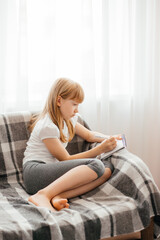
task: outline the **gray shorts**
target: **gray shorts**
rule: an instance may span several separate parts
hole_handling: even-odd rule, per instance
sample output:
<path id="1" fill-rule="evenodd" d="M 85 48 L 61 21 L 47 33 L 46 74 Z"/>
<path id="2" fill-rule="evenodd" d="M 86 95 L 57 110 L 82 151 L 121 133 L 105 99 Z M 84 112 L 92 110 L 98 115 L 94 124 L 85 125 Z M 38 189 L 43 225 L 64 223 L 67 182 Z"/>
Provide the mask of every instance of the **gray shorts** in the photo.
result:
<path id="1" fill-rule="evenodd" d="M 37 160 L 29 161 L 23 165 L 23 177 L 24 183 L 26 190 L 29 194 L 34 194 L 41 189 L 47 186 L 61 176 L 73 168 L 74 168 L 81 165 L 86 165 L 96 172 L 98 178 L 102 176 L 104 173 L 106 167 L 110 168 L 112 172 L 113 170 L 113 166 L 108 160 L 108 164 L 104 166 L 104 165 L 100 160 L 96 159 L 75 159 L 77 160 L 72 160 L 62 161 L 50 163 L 46 163 L 42 161 L 35 161 Z"/>

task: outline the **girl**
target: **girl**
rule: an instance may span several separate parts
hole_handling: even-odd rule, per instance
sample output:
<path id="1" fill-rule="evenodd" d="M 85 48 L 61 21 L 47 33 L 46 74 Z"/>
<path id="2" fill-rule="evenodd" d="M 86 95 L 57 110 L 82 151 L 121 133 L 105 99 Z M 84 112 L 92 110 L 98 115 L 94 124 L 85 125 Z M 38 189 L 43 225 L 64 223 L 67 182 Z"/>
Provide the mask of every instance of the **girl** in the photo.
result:
<path id="1" fill-rule="evenodd" d="M 95 133 L 87 129 L 77 122 L 78 105 L 84 100 L 84 92 L 80 85 L 72 80 L 61 78 L 54 83 L 49 94 L 47 101 L 43 110 L 40 114 L 33 118 L 30 125 L 31 134 L 24 154 L 23 167 L 23 177 L 26 190 L 31 195 L 28 200 L 31 203 L 37 206 L 46 207 L 52 211 L 59 210 L 63 208 L 69 208 L 68 199 L 81 195 L 103 184 L 111 175 L 113 166 L 110 163 L 106 168 L 100 160 L 96 159 L 96 156 L 100 154 L 111 150 L 116 147 L 116 137 L 112 137 L 107 140 L 105 135 L 101 137 L 96 136 Z M 84 139 L 89 142 L 99 142 L 100 144 L 91 150 L 73 155 L 69 154 L 66 149 L 67 144 L 73 137 L 75 133 Z"/>

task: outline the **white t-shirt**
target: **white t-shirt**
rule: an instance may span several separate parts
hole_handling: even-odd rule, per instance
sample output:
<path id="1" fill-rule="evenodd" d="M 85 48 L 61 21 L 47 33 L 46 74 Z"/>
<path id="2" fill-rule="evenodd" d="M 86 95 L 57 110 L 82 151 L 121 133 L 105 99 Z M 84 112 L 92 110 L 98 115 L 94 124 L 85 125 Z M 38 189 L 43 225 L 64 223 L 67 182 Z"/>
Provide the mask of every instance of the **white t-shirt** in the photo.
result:
<path id="1" fill-rule="evenodd" d="M 47 163 L 51 163 L 57 161 L 58 161 L 49 151 L 45 145 L 42 140 L 44 139 L 51 138 L 56 138 L 60 139 L 60 132 L 58 127 L 53 123 L 48 114 L 46 114 L 44 118 L 39 120 L 35 126 L 27 143 L 27 146 L 25 151 L 24 154 L 23 164 L 27 162 L 28 161 L 36 160 L 41 161 L 43 161 Z M 64 120 L 64 124 L 63 133 L 67 138 L 69 137 L 68 128 Z M 71 119 L 73 126 L 74 127 L 75 127 L 77 120 L 78 116 L 76 115 Z M 69 142 L 63 143 L 61 140 L 62 145 L 66 148 L 68 143 Z"/>

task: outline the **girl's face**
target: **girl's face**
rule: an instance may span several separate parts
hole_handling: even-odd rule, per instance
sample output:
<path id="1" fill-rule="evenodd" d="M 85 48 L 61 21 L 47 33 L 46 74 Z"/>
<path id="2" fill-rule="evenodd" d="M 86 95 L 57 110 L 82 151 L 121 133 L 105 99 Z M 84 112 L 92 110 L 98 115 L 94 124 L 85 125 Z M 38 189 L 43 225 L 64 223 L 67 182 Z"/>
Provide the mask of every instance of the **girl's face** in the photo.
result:
<path id="1" fill-rule="evenodd" d="M 71 118 L 75 116 L 75 115 L 78 111 L 78 109 L 79 103 L 74 100 L 70 99 L 64 99 L 60 96 L 59 96 L 57 101 L 57 105 L 59 106 L 62 116 L 65 120 L 69 120 Z"/>

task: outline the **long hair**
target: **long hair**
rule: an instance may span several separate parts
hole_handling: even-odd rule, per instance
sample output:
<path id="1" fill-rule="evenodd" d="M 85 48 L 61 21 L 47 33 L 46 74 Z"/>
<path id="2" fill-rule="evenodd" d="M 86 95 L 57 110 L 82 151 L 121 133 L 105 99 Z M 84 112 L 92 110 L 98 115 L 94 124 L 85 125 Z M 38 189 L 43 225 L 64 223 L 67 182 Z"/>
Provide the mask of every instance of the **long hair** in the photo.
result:
<path id="1" fill-rule="evenodd" d="M 62 130 L 63 128 L 63 120 L 64 120 L 62 116 L 59 108 L 57 105 L 57 100 L 58 96 L 60 96 L 64 99 L 69 99 L 74 100 L 80 103 L 83 101 L 84 97 L 84 93 L 82 87 L 78 83 L 66 78 L 58 78 L 54 83 L 50 91 L 45 105 L 44 108 L 40 114 L 36 115 L 33 116 L 30 122 L 30 126 L 29 127 L 30 131 L 32 131 L 37 122 L 41 119 L 48 113 L 51 119 L 55 125 L 59 128 L 60 134 L 60 139 L 63 143 L 68 141 L 64 135 Z M 74 135 L 74 129 L 71 121 L 69 120 L 65 120 L 69 133 L 69 140 L 70 142 Z"/>

